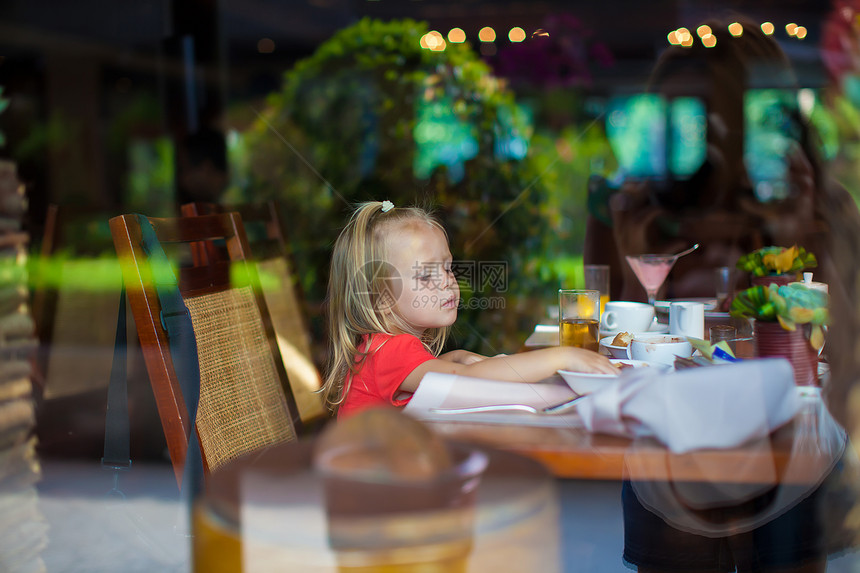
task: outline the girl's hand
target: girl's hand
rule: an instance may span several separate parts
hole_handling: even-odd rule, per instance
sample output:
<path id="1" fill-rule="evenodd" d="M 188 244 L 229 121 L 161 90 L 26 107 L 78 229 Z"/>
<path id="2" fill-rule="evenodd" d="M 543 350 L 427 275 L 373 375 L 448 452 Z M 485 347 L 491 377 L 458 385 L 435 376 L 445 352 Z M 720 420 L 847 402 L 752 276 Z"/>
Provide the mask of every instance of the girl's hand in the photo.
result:
<path id="1" fill-rule="evenodd" d="M 563 353 L 562 359 L 565 366 L 561 369 L 580 372 L 606 374 L 618 374 L 619 369 L 609 362 L 608 358 L 594 351 L 571 347 L 559 347 L 559 351 Z"/>
<path id="2" fill-rule="evenodd" d="M 475 363 L 486 359 L 488 357 L 468 351 L 462 350 L 456 350 L 440 355 L 438 358 L 447 361 L 466 365 Z"/>

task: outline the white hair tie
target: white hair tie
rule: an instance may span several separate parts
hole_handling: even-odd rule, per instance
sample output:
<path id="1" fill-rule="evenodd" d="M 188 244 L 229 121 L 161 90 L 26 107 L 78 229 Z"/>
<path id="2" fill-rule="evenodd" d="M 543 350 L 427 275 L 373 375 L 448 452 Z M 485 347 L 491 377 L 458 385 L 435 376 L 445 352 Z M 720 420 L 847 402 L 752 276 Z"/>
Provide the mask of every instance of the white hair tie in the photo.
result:
<path id="1" fill-rule="evenodd" d="M 382 202 L 381 212 L 385 213 L 389 211 L 394 208 L 394 204 L 390 201 L 386 200 Z"/>

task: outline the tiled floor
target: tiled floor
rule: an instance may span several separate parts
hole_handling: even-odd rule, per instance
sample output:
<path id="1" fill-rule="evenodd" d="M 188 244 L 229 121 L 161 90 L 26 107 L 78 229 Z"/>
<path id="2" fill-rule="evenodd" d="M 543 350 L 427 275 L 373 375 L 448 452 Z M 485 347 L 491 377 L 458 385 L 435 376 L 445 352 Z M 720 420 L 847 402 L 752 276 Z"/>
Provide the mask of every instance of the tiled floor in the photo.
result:
<path id="1" fill-rule="evenodd" d="M 107 495 L 113 488 L 113 473 L 101 469 L 98 462 L 43 460 L 43 479 L 39 487 L 39 501 L 43 517 L 49 522 L 48 545 L 42 554 L 48 573 L 155 572 L 189 572 L 189 550 L 187 539 L 176 531 L 176 524 L 184 523 L 172 470 L 168 464 L 134 464 L 131 471 L 120 473 L 118 485 L 126 497 L 122 499 L 115 493 Z"/>

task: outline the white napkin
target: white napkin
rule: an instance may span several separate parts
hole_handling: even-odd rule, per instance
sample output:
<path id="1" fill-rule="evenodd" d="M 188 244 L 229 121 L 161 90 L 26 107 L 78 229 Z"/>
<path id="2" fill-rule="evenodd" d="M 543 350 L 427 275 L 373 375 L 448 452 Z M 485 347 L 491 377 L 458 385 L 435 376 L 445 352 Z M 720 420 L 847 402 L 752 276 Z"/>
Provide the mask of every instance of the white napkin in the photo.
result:
<path id="1" fill-rule="evenodd" d="M 540 408 L 557 404 L 577 396 L 558 375 L 535 384 L 491 380 L 431 372 L 424 376 L 412 398 L 403 411 L 419 419 L 441 421 L 459 420 L 473 422 L 563 427 L 582 426 L 574 407 L 568 414 L 541 415 L 517 411 L 489 412 L 462 414 L 446 414 L 429 411 L 435 408 L 456 408 L 476 406 L 507 404 L 525 404 Z"/>
<path id="2" fill-rule="evenodd" d="M 791 364 L 785 359 L 763 359 L 716 366 L 686 369 L 668 374 L 663 374 L 643 368 L 628 371 L 615 382 L 592 394 L 577 407 L 585 427 L 590 431 L 614 434 L 628 437 L 653 436 L 675 453 L 683 453 L 699 449 L 735 447 L 757 438 L 763 438 L 793 418 L 798 411 L 799 405 Z"/>
<path id="3" fill-rule="evenodd" d="M 772 431 L 790 421 L 798 411 L 800 403 L 795 388 L 792 367 L 785 359 L 762 359 L 709 367 L 692 368 L 666 374 L 651 368 L 627 369 L 615 381 L 587 397 L 569 413 L 561 415 L 543 415 L 517 411 L 462 414 L 440 414 L 431 409 L 519 403 L 541 408 L 571 399 L 577 395 L 557 376 L 536 384 L 497 381 L 436 373 L 426 374 L 405 410 L 407 414 L 426 420 L 460 420 L 474 422 L 563 427 L 584 427 L 591 432 L 612 434 L 627 437 L 654 437 L 675 453 L 714 448 L 729 448 L 767 437 Z"/>

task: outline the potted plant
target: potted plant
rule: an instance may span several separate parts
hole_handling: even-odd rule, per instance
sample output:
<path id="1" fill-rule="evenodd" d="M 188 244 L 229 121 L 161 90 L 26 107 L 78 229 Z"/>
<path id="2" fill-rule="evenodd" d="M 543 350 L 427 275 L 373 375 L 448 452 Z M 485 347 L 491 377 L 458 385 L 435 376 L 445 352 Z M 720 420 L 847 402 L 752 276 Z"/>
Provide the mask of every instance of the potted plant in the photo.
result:
<path id="1" fill-rule="evenodd" d="M 817 261 L 815 255 L 795 245 L 789 248 L 777 246 L 767 246 L 742 256 L 737 260 L 736 267 L 741 270 L 750 273 L 752 285 L 782 284 L 787 284 L 798 280 L 799 273 L 805 269 L 817 267 Z"/>
<path id="2" fill-rule="evenodd" d="M 824 292 L 808 288 L 801 283 L 782 285 L 772 283 L 767 286 L 756 285 L 737 294 L 732 303 L 730 312 L 733 317 L 755 319 L 754 338 L 756 353 L 759 357 L 786 357 L 794 367 L 795 380 L 798 385 L 818 385 L 817 371 L 818 353 L 824 343 L 824 326 L 829 322 L 828 297 Z"/>

